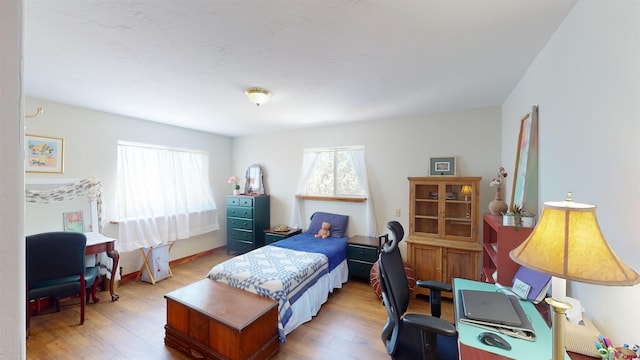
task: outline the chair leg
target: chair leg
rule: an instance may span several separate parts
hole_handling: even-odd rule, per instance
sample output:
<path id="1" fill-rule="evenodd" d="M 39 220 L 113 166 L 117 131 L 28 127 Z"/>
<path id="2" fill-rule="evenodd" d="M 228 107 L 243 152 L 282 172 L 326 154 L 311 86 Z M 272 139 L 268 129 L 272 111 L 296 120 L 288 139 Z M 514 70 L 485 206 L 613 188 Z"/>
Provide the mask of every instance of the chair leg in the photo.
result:
<path id="1" fill-rule="evenodd" d="M 86 302 L 88 304 L 91 298 L 91 300 L 95 303 L 99 302 L 100 299 L 97 296 L 97 291 L 98 283 L 97 278 L 89 289 L 88 287 L 87 289 Z M 90 292 L 91 297 L 89 297 L 89 290 Z"/>
<path id="2" fill-rule="evenodd" d="M 26 313 L 27 311 L 26 329 L 26 336 L 29 337 L 30 333 L 30 325 L 31 313 L 30 304 L 30 300 L 27 299 L 27 306 Z"/>
<path id="3" fill-rule="evenodd" d="M 79 290 L 80 295 L 81 317 L 80 321 L 80 325 L 84 324 L 85 311 L 86 299 L 86 287 L 85 282 L 84 275 L 81 275 L 80 280 L 80 292 Z"/>

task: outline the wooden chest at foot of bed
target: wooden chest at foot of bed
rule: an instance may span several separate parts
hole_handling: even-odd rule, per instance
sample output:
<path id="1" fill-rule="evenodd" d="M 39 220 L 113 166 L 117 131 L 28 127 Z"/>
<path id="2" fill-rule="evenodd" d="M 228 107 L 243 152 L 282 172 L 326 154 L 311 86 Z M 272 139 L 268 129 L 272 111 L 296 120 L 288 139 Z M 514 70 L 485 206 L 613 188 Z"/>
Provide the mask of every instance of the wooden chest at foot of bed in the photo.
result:
<path id="1" fill-rule="evenodd" d="M 269 359 L 279 351 L 277 303 L 273 300 L 244 291 L 210 279 L 204 279 L 164 295 L 167 301 L 167 323 L 165 327 L 165 344 L 198 359 L 229 359 L 233 360 L 256 359 Z"/>

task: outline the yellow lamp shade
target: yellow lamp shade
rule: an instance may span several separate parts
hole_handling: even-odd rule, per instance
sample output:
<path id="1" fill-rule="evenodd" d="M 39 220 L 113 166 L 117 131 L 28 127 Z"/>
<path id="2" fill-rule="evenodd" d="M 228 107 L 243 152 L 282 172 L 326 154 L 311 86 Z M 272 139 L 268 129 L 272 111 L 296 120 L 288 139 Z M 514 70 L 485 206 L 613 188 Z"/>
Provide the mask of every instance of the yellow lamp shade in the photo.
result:
<path id="1" fill-rule="evenodd" d="M 528 238 L 519 246 L 510 252 L 510 256 L 516 263 L 561 278 L 582 282 L 603 285 L 633 285 L 640 282 L 640 277 L 636 272 L 623 263 L 606 241 L 600 229 L 596 218 L 594 205 L 574 203 L 570 200 L 563 202 L 546 202 L 539 222 Z"/>

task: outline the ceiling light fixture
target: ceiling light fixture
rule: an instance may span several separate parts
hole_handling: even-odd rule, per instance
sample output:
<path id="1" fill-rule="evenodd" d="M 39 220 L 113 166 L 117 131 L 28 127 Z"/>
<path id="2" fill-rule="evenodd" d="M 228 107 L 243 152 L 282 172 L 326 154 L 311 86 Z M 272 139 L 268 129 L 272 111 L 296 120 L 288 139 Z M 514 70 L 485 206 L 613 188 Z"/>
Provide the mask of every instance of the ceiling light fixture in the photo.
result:
<path id="1" fill-rule="evenodd" d="M 262 105 L 268 101 L 271 95 L 270 91 L 262 88 L 256 87 L 252 87 L 245 90 L 245 93 L 250 101 L 254 103 L 258 106 Z"/>

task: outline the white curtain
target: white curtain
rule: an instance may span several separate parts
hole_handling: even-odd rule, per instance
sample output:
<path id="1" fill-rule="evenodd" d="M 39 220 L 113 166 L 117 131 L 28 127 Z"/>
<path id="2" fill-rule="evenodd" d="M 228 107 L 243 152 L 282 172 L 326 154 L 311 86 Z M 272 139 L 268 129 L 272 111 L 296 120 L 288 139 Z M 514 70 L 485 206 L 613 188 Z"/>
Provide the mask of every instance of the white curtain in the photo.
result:
<path id="1" fill-rule="evenodd" d="M 154 147 L 149 145 L 120 142 L 118 146 L 118 183 L 117 190 L 120 251 L 125 252 L 147 247 L 168 243 L 175 240 L 187 238 L 219 229 L 218 216 L 213 195 L 209 183 L 208 167 L 209 157 L 207 153 L 202 152 Z"/>
<path id="2" fill-rule="evenodd" d="M 313 172 L 313 170 L 320 154 L 319 152 L 305 152 L 303 158 L 303 162 L 300 174 L 300 179 L 296 190 L 296 194 L 304 194 L 306 191 L 306 184 Z M 290 223 L 299 227 L 303 227 L 305 223 L 303 211 L 303 199 L 295 196 L 294 193 L 294 204 Z"/>
<path id="3" fill-rule="evenodd" d="M 366 236 L 377 236 L 376 221 L 371 194 L 368 187 L 368 180 L 365 160 L 364 149 L 357 149 L 348 151 L 351 161 L 366 198 L 365 228 Z"/>

